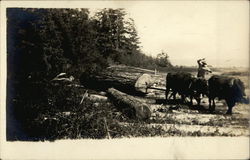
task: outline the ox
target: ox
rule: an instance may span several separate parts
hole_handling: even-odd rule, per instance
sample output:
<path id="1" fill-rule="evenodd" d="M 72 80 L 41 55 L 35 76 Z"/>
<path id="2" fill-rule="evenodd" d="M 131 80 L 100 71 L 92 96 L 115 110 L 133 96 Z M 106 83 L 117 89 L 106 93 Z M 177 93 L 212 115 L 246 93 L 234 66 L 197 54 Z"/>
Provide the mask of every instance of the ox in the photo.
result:
<path id="1" fill-rule="evenodd" d="M 209 100 L 209 109 L 212 113 L 215 109 L 215 98 L 218 98 L 219 100 L 223 99 L 226 101 L 228 108 L 226 114 L 232 114 L 232 109 L 235 105 L 237 102 L 244 103 L 248 104 L 250 99 L 246 98 L 245 89 L 243 82 L 239 79 L 229 77 L 214 75 L 208 80 L 209 88 L 209 96 L 208 94 Z M 213 106 L 211 106 L 211 101 L 213 101 Z"/>
<path id="2" fill-rule="evenodd" d="M 193 93 L 189 96 L 191 96 L 191 102 L 193 97 L 194 98 L 197 100 L 199 106 L 200 104 L 201 98 L 201 94 L 203 98 L 206 94 L 207 97 L 208 93 L 208 83 L 206 79 L 202 78 L 195 78 L 197 77 L 193 78 L 193 81 L 190 88 L 191 89 L 191 93 Z"/>
<path id="3" fill-rule="evenodd" d="M 192 100 L 194 97 L 197 101 L 198 105 L 200 105 L 200 95 L 207 95 L 208 88 L 207 86 L 207 82 L 206 80 L 201 78 L 197 78 L 193 76 L 189 73 L 177 72 L 179 73 L 168 73 L 167 77 L 166 78 L 167 83 L 166 84 L 166 99 L 168 99 L 168 95 L 171 88 L 172 92 L 172 94 L 169 98 L 172 96 L 176 99 L 176 96 L 177 92 L 180 96 L 181 94 L 182 101 L 184 101 L 186 97 L 190 97 L 191 103 L 192 105 Z"/>

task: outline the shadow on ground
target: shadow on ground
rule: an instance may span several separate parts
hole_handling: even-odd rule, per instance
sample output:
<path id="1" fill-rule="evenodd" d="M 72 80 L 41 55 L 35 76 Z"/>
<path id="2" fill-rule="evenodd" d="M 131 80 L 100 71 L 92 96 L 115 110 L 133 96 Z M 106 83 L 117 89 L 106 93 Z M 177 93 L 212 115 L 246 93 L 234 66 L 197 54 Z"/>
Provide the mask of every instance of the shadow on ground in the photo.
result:
<path id="1" fill-rule="evenodd" d="M 180 110 L 178 109 L 193 110 L 198 111 L 198 113 L 203 114 L 212 114 L 221 115 L 225 115 L 226 111 L 227 111 L 227 107 L 225 106 L 216 106 L 216 110 L 214 112 L 210 112 L 208 104 L 192 105 L 188 102 L 184 102 L 180 99 L 175 100 L 173 99 L 165 100 L 167 99 L 155 99 L 155 104 L 160 104 L 166 106 L 171 105 L 167 108 L 169 108 L 169 110 Z"/>

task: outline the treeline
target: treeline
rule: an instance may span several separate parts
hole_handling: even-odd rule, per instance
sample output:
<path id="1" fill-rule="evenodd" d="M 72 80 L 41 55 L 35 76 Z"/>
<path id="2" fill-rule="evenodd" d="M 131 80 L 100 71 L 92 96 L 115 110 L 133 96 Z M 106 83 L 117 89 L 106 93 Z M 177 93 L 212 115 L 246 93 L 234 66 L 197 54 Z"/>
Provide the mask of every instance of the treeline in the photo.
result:
<path id="1" fill-rule="evenodd" d="M 141 67 L 151 68 L 163 65 L 168 66 L 172 66 L 166 57 L 155 58 L 145 55 L 140 51 L 139 40 L 133 19 L 127 17 L 125 10 L 121 9 L 103 9 L 90 16 L 89 9 L 33 9 L 9 8 L 7 11 L 7 30 L 8 44 L 7 48 L 8 62 L 8 70 L 11 71 L 11 75 L 22 79 L 31 78 L 51 78 L 57 74 L 63 72 L 69 73 L 77 77 L 80 73 L 85 72 L 91 74 L 102 71 L 109 65 L 113 63 L 123 64 Z"/>

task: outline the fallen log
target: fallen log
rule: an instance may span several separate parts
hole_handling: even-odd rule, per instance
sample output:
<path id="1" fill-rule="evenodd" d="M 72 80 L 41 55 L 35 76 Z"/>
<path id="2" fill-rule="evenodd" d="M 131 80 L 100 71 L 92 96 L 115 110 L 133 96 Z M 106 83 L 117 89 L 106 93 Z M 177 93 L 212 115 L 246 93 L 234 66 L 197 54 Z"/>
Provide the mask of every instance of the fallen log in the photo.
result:
<path id="1" fill-rule="evenodd" d="M 117 106 L 121 109 L 123 113 L 130 117 L 135 117 L 142 120 L 149 119 L 151 116 L 152 111 L 151 110 L 149 106 L 147 104 L 132 96 L 122 92 L 113 88 L 109 88 L 107 92 L 110 98 L 115 104 Z"/>
<path id="2" fill-rule="evenodd" d="M 96 90 L 97 91 L 105 91 L 110 88 L 115 88 L 120 90 L 126 93 L 131 94 L 141 94 L 136 92 L 134 85 L 136 81 L 136 79 L 127 79 L 123 77 L 118 76 L 114 74 L 103 73 L 103 74 L 94 75 L 90 75 L 82 74 L 80 78 L 80 80 L 81 84 L 87 88 Z"/>
<path id="3" fill-rule="evenodd" d="M 131 95 L 145 95 L 147 92 L 148 87 L 154 86 L 153 85 L 156 79 L 150 75 L 148 74 L 137 74 L 134 76 L 130 76 L 134 74 L 129 74 L 125 73 L 123 74 L 114 72 L 110 72 L 106 71 L 107 72 L 97 74 L 95 75 L 90 75 L 82 74 L 80 78 L 81 84 L 87 88 L 88 88 L 101 91 L 105 91 L 109 88 L 115 88 L 121 91 Z"/>

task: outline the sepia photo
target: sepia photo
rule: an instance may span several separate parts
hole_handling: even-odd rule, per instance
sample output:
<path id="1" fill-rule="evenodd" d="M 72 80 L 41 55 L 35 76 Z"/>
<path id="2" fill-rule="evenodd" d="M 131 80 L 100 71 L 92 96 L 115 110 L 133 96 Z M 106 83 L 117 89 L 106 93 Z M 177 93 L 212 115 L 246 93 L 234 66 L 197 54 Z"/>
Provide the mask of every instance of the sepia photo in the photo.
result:
<path id="1" fill-rule="evenodd" d="M 133 152 L 129 149 L 125 150 L 118 148 L 129 143 L 137 144 L 137 139 L 140 144 L 148 143 L 160 148 L 157 152 L 157 156 L 146 154 L 143 148 L 138 151 L 139 155 L 108 156 L 100 157 L 112 151 L 101 153 L 99 158 L 110 159 L 123 158 L 128 159 L 135 158 L 160 159 L 221 158 L 249 158 L 249 118 L 250 114 L 249 103 L 250 88 L 249 83 L 249 1 L 243 1 L 135 1 L 98 1 L 92 2 L 86 1 L 72 2 L 66 1 L 48 2 L 38 4 L 2 2 L 1 17 L 5 19 L 1 23 L 1 34 L 7 35 L 1 41 L 1 73 L 1 85 L 5 90 L 1 107 L 1 115 L 5 116 L 3 123 L 7 126 L 1 128 L 2 138 L 7 144 L 31 143 L 35 146 L 42 145 L 46 148 L 46 143 L 56 144 L 59 140 L 74 146 L 78 143 L 72 143 L 77 140 L 87 140 L 83 147 L 91 146 L 89 139 L 106 147 L 121 149 L 116 152 Z M 211 148 L 210 155 L 200 148 L 195 151 L 190 151 L 193 143 L 196 147 L 202 144 L 207 148 Z M 169 152 L 162 150 L 165 142 L 169 145 Z M 178 145 L 179 149 L 170 147 L 172 143 Z M 239 148 L 233 145 L 238 142 Z M 188 147 L 181 145 L 183 141 Z"/>

